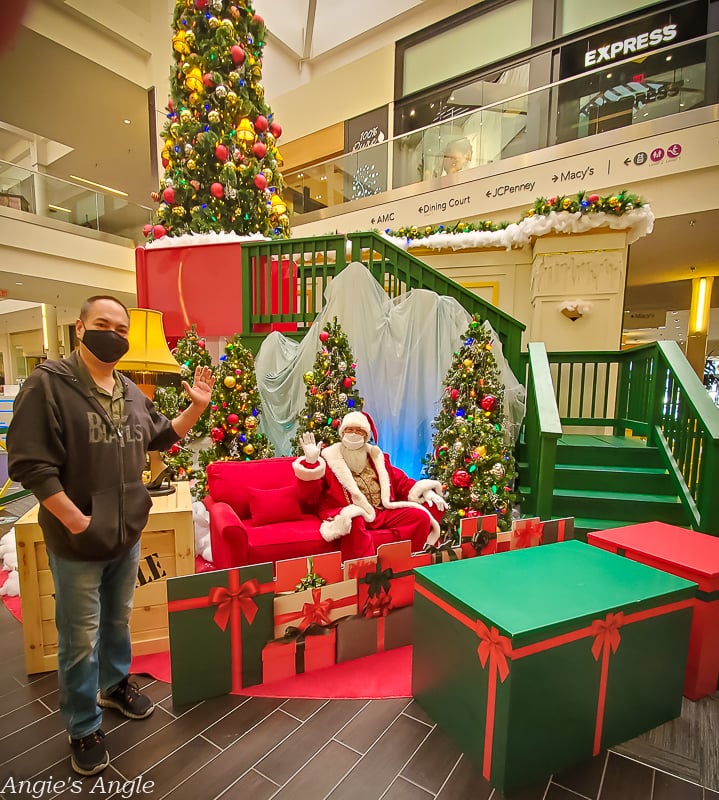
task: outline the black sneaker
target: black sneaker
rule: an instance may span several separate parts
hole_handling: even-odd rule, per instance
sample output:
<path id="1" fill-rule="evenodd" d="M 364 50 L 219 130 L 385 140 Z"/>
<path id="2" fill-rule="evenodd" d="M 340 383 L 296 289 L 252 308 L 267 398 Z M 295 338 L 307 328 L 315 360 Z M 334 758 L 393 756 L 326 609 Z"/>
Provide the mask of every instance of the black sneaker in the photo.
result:
<path id="1" fill-rule="evenodd" d="M 110 758 L 104 742 L 105 735 L 100 729 L 82 738 L 69 738 L 72 753 L 71 758 L 71 765 L 74 771 L 85 776 L 89 776 L 99 773 L 109 765 Z"/>
<path id="2" fill-rule="evenodd" d="M 148 697 L 140 692 L 137 685 L 126 677 L 111 693 L 98 695 L 98 705 L 103 708 L 113 708 L 119 711 L 125 716 L 132 719 L 143 719 L 149 717 L 154 710 L 154 704 Z"/>

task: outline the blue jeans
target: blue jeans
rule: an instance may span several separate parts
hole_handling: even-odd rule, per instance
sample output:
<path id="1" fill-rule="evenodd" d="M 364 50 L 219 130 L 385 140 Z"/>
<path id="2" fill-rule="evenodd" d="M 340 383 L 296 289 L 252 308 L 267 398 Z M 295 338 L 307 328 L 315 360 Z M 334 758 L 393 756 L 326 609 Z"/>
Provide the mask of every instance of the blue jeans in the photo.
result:
<path id="1" fill-rule="evenodd" d="M 115 688 L 128 674 L 131 661 L 131 647 L 129 623 L 138 568 L 140 546 L 139 541 L 126 555 L 111 561 L 74 561 L 60 558 L 48 552 L 49 563 L 55 586 L 55 613 L 58 636 L 58 665 L 59 705 L 69 733 L 75 739 L 91 734 L 101 726 L 102 712 L 97 703 L 97 691 L 107 692 Z"/>

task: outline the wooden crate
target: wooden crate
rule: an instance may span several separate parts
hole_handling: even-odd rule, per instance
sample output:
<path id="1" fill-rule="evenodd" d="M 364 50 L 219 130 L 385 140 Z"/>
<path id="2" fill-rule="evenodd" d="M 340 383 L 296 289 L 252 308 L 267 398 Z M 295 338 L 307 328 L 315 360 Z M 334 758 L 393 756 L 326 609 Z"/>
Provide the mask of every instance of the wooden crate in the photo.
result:
<path id="1" fill-rule="evenodd" d="M 179 482 L 175 493 L 154 498 L 147 525 L 141 537 L 140 569 L 130 624 L 134 655 L 140 655 L 169 649 L 166 585 L 166 578 L 194 573 L 194 538 L 190 492 L 188 482 Z M 57 666 L 57 633 L 55 625 L 54 586 L 42 533 L 37 522 L 38 506 L 33 506 L 15 525 L 22 604 L 25 658 L 27 674 L 56 670 Z"/>

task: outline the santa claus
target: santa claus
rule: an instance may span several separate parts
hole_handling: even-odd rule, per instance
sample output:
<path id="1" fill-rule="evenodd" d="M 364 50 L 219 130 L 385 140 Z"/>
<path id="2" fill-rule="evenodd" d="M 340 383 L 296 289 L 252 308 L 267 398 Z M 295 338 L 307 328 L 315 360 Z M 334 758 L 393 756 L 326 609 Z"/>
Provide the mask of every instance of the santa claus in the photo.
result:
<path id="1" fill-rule="evenodd" d="M 344 416 L 339 429 L 340 441 L 321 451 L 312 432 L 301 435 L 300 442 L 304 455 L 293 462 L 302 504 L 314 510 L 323 519 L 320 530 L 325 541 L 340 540 L 343 560 L 370 556 L 376 552 L 372 531 L 380 529 L 391 532 L 392 540 L 411 540 L 413 552 L 421 550 L 426 543 L 434 544 L 440 536 L 439 521 L 447 505 L 441 494 L 442 488 L 438 481 L 426 479 L 415 481 L 391 465 L 389 457 L 377 446 L 368 444 L 371 428 L 367 416 L 360 412 L 350 412 Z"/>

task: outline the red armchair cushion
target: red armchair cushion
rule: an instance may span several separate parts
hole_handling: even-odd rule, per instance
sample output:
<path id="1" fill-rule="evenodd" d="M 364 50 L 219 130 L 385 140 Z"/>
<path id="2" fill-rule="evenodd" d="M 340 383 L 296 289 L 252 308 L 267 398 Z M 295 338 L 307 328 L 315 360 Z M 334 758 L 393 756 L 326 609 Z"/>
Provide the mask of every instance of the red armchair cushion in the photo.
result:
<path id="1" fill-rule="evenodd" d="M 273 489 L 264 489 L 248 487 L 249 505 L 251 522 L 254 527 L 258 527 L 293 521 L 300 519 L 302 515 L 299 503 L 299 498 L 296 485 L 289 485 Z"/>

